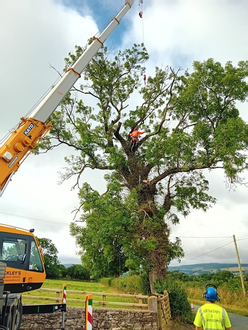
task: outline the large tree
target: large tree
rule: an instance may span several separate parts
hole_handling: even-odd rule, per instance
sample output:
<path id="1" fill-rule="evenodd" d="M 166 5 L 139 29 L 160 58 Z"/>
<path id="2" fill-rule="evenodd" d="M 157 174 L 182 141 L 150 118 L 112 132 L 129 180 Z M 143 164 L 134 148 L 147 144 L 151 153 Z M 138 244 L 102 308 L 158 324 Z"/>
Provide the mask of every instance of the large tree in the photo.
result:
<path id="1" fill-rule="evenodd" d="M 192 71 L 174 70 L 170 68 L 160 69 L 156 67 L 154 77 L 148 77 L 146 84 L 143 83 L 144 64 L 149 55 L 142 46 L 134 45 L 132 49 L 121 51 L 116 55 L 111 55 L 105 47 L 97 54 L 85 70 L 83 84 L 74 88 L 64 101 L 60 109 L 52 117 L 53 123 L 52 130 L 40 146 L 48 150 L 63 143 L 73 148 L 73 155 L 66 159 L 69 166 L 62 179 L 77 175 L 77 183 L 80 188 L 80 204 L 79 209 L 83 210 L 82 219 L 87 225 L 83 228 L 72 224 L 71 231 L 82 248 L 84 262 L 90 264 L 99 276 L 112 273 L 116 275 L 126 267 L 130 269 L 146 271 L 150 276 L 151 285 L 157 278 L 165 278 L 168 262 L 176 256 L 183 256 L 179 241 L 170 242 L 170 223 L 178 223 L 180 213 L 186 217 L 192 208 L 206 210 L 216 200 L 208 194 L 208 182 L 203 173 L 204 169 L 221 169 L 231 183 L 239 182 L 238 175 L 247 167 L 246 152 L 248 137 L 248 127 L 239 115 L 237 101 L 245 102 L 248 91 L 246 79 L 248 75 L 248 62 L 241 62 L 235 67 L 230 61 L 224 65 L 211 59 L 201 62 L 194 62 Z M 83 175 L 85 168 L 107 171 L 106 179 L 107 189 L 102 196 L 86 183 L 79 186 L 82 180 L 88 180 Z M 130 150 L 130 131 L 136 126 L 146 131 L 134 150 Z M 70 67 L 83 50 L 78 46 L 75 54 L 70 54 L 66 61 L 66 68 Z M 88 96 L 92 97 L 91 106 L 85 104 L 84 99 L 89 100 Z"/>

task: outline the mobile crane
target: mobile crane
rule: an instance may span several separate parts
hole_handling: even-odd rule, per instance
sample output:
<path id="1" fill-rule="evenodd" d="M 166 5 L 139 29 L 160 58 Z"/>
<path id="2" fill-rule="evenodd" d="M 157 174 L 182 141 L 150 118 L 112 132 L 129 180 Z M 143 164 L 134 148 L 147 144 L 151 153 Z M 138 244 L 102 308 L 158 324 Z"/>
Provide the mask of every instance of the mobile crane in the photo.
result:
<path id="1" fill-rule="evenodd" d="M 44 260 L 39 242 L 33 233 L 34 229 L 27 230 L 6 225 L 0 224 L 0 330 L 2 326 L 6 326 L 6 329 L 19 329 L 23 312 L 21 293 L 37 289 L 41 287 L 44 281 L 46 276 L 44 264 Z"/>
<path id="2" fill-rule="evenodd" d="M 71 88 L 81 76 L 81 74 L 89 62 L 103 45 L 105 41 L 128 11 L 132 6 L 135 0 L 126 0 L 124 6 L 117 15 L 100 35 L 93 37 L 93 41 L 84 51 L 72 67 L 68 69 L 57 83 L 31 113 L 28 117 L 22 117 L 17 127 L 11 135 L 0 148 L 0 197 L 2 195 L 13 176 L 19 168 L 22 163 L 50 129 L 52 124 L 51 122 L 46 123 L 53 112 L 54 112 Z M 21 293 L 40 288 L 45 280 L 45 274 L 44 261 L 38 241 L 35 237 L 32 230 L 29 231 L 5 225 L 0 225 L 0 329 L 15 330 L 20 329 L 22 314 L 36 313 L 34 308 L 24 309 L 22 305 Z M 61 306 L 57 306 L 56 310 L 66 310 L 62 303 Z M 43 308 L 44 312 L 52 312 L 47 308 Z"/>
<path id="3" fill-rule="evenodd" d="M 3 145 L 0 149 L 0 197 L 6 188 L 6 187 L 21 164 L 44 136 L 51 129 L 51 122 L 47 123 L 46 122 L 50 116 L 56 109 L 71 88 L 81 76 L 81 73 L 109 36 L 134 3 L 134 0 L 126 0 L 124 7 L 122 9 L 101 34 L 97 37 L 93 36 L 93 41 L 74 64 L 71 68 L 68 69 L 62 77 L 46 96 L 31 113 L 28 118 L 22 117 L 20 122 L 17 128 Z"/>

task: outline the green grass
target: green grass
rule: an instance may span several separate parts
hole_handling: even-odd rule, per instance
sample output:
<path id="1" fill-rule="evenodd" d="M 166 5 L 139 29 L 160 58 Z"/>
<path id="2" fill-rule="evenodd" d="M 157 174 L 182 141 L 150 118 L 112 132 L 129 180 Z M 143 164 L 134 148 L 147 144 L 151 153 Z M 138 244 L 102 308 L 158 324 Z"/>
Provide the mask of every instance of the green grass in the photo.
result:
<path id="1" fill-rule="evenodd" d="M 67 300 L 67 306 L 84 306 L 85 294 L 71 293 L 67 291 L 81 291 L 85 292 L 106 293 L 116 293 L 117 290 L 101 283 L 95 282 L 68 281 L 59 280 L 45 280 L 45 281 L 42 287 L 43 288 L 62 290 L 63 284 L 66 284 L 67 292 L 67 299 L 77 299 L 79 302 L 71 302 Z M 23 294 L 23 304 L 42 304 L 51 303 L 51 304 L 56 302 L 56 293 L 36 290 L 36 291 L 27 292 Z M 137 299 L 128 298 L 120 297 L 107 297 L 107 302 L 119 302 L 121 305 L 107 305 L 108 308 L 133 308 L 122 305 L 122 303 L 138 303 Z M 93 303 L 97 307 L 102 307 L 102 304 L 96 303 L 97 301 L 101 303 L 103 299 L 102 296 L 93 295 Z M 50 297 L 55 299 L 49 300 L 37 299 L 29 298 L 29 296 Z M 61 293 L 59 297 L 59 302 L 63 301 Z M 143 303 L 147 303 L 145 300 Z M 123 293 L 122 291 L 118 293 Z"/>
<path id="2" fill-rule="evenodd" d="M 236 314 L 244 316 L 248 316 L 247 303 L 248 305 L 248 297 L 243 297 L 243 296 L 242 292 L 234 293 L 231 292 L 222 288 L 218 288 L 218 292 L 220 296 L 220 301 L 217 303 L 219 304 L 227 310 L 227 312 Z M 202 296 L 202 292 L 201 288 L 195 288 L 187 287 L 188 300 L 193 303 L 200 306 L 206 302 L 201 296 Z"/>
<path id="3" fill-rule="evenodd" d="M 98 292 L 113 292 L 112 289 L 100 283 L 96 282 L 87 282 L 77 281 L 57 280 L 52 280 L 46 279 L 42 287 L 43 288 L 47 288 L 62 289 L 62 285 L 65 284 L 67 285 L 67 290 L 83 291 Z"/>

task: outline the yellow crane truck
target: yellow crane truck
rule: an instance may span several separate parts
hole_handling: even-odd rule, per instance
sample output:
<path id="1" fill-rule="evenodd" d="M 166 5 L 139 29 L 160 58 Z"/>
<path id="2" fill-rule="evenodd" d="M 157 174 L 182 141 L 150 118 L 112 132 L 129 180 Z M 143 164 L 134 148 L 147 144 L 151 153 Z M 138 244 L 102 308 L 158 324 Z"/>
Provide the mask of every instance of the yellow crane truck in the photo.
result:
<path id="1" fill-rule="evenodd" d="M 65 311 L 66 304 L 46 305 L 37 305 L 23 306 L 22 303 L 21 293 L 37 289 L 41 287 L 45 279 L 45 271 L 44 262 L 40 246 L 32 230 L 28 230 L 17 228 L 7 225 L 0 224 L 0 329 L 13 330 L 19 330 L 21 323 L 22 315 L 27 314 L 48 313 L 57 310 Z M 0 149 L 0 195 L 1 197 L 11 179 L 22 163 L 49 130 L 52 124 L 51 122 L 47 123 L 50 116 L 56 109 L 74 84 L 80 77 L 82 72 L 87 65 L 100 48 L 134 3 L 134 0 L 126 0 L 124 6 L 116 16 L 99 36 L 94 36 L 93 41 L 84 51 L 72 67 L 68 69 L 57 83 L 44 98 L 27 117 L 22 117 L 17 127 L 4 142 Z"/>

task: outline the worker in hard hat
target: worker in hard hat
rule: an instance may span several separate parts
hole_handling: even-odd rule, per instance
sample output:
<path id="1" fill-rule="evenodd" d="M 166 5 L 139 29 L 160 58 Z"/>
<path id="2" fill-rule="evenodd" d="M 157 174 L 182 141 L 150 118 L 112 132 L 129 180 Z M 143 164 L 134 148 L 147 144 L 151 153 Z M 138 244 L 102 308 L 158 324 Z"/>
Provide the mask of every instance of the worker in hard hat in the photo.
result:
<path id="1" fill-rule="evenodd" d="M 131 136 L 132 140 L 130 147 L 130 150 L 133 151 L 134 151 L 138 140 L 139 135 L 146 133 L 145 131 L 138 131 L 138 129 L 136 126 L 133 131 L 129 134 Z"/>
<path id="2" fill-rule="evenodd" d="M 205 329 L 212 330 L 231 330 L 231 323 L 228 315 L 225 309 L 215 303 L 219 298 L 216 287 L 207 285 L 206 288 L 206 292 L 202 295 L 207 301 L 207 303 L 200 307 L 197 312 L 194 320 L 195 330 Z"/>

